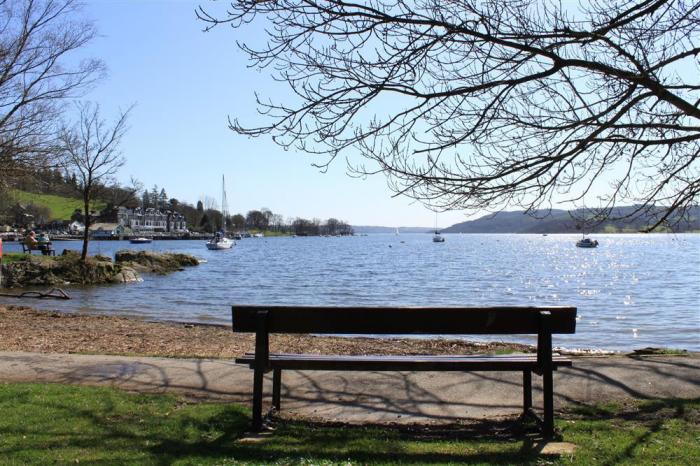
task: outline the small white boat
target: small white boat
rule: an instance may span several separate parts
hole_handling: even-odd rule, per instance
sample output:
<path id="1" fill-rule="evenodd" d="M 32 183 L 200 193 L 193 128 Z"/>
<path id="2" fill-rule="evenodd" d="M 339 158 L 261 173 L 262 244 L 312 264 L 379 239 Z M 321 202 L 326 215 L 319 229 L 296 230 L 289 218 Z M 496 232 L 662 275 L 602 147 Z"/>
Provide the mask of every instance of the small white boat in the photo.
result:
<path id="1" fill-rule="evenodd" d="M 139 237 L 137 238 L 132 238 L 129 240 L 131 244 L 147 244 L 152 242 L 152 239 L 150 238 L 143 237 Z"/>
<path id="2" fill-rule="evenodd" d="M 264 234 L 260 232 L 258 233 L 253 234 L 253 237 L 256 238 L 263 238 L 264 236 Z"/>
<path id="3" fill-rule="evenodd" d="M 576 242 L 576 246 L 580 248 L 596 248 L 599 244 L 597 240 L 592 240 L 589 238 L 584 238 Z"/>
<path id="4" fill-rule="evenodd" d="M 212 250 L 218 250 L 229 249 L 236 244 L 234 241 L 224 236 L 223 232 L 219 232 L 216 236 L 206 243 L 207 249 Z"/>

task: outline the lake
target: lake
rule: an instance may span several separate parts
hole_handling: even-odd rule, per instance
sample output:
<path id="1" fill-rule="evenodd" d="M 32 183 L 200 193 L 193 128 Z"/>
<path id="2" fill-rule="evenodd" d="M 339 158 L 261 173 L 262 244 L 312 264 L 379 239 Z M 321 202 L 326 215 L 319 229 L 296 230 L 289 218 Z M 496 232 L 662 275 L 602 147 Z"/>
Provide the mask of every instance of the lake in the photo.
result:
<path id="1" fill-rule="evenodd" d="M 573 305 L 578 307 L 577 334 L 555 336 L 554 344 L 571 349 L 584 348 L 623 350 L 653 346 L 700 350 L 700 234 L 652 235 L 633 234 L 593 235 L 601 243 L 597 249 L 579 249 L 574 244 L 579 235 L 507 235 L 447 234 L 445 243 L 433 243 L 429 234 L 379 234 L 353 237 L 280 237 L 243 239 L 229 251 L 208 251 L 202 241 L 158 241 L 145 245 L 131 245 L 125 241 L 92 241 L 90 253 L 111 254 L 122 248 L 183 252 L 208 260 L 205 264 L 166 276 L 144 275 L 143 283 L 92 287 L 64 287 L 73 298 L 69 301 L 21 300 L 21 304 L 47 309 L 144 317 L 154 319 L 229 324 L 231 304 L 252 304 L 466 306 L 519 305 Z M 55 249 L 80 249 L 81 242 L 55 242 Z M 20 250 L 19 243 L 5 243 L 5 252 Z M 18 299 L 0 298 L 6 304 L 20 304 Z M 528 338 L 505 337 L 510 341 L 533 341 Z"/>

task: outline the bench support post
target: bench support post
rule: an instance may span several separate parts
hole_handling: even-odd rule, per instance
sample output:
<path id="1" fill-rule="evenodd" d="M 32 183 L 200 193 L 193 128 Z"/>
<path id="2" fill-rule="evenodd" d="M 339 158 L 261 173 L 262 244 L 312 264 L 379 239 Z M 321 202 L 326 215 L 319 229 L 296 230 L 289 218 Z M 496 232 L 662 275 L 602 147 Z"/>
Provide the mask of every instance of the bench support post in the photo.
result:
<path id="1" fill-rule="evenodd" d="M 532 374 L 530 370 L 524 370 L 523 373 L 523 414 L 528 415 L 532 407 Z"/>
<path id="2" fill-rule="evenodd" d="M 542 374 L 543 392 L 543 433 L 547 438 L 551 438 L 554 433 L 553 394 L 553 372 L 552 349 L 551 318 L 551 313 L 543 310 L 540 314 L 540 330 L 538 336 L 538 365 Z"/>
<path id="3" fill-rule="evenodd" d="M 256 317 L 257 321 L 257 325 L 255 349 L 255 357 L 254 370 L 252 427 L 254 431 L 258 431 L 262 429 L 262 408 L 263 390 L 264 374 L 269 363 L 269 336 L 267 326 L 267 321 L 268 311 L 259 311 Z"/>
<path id="4" fill-rule="evenodd" d="M 277 368 L 273 372 L 273 405 L 277 412 L 279 412 L 281 408 L 281 376 L 282 370 Z"/>

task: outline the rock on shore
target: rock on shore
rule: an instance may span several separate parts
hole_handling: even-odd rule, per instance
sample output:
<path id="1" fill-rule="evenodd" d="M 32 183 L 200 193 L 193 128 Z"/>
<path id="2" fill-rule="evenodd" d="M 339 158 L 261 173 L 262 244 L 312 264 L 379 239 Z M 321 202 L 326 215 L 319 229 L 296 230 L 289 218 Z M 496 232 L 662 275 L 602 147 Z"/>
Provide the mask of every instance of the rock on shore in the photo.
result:
<path id="1" fill-rule="evenodd" d="M 2 265 L 3 286 L 10 288 L 15 287 L 42 286 L 58 286 L 70 284 L 93 285 L 142 281 L 139 272 L 165 274 L 183 269 L 183 267 L 198 265 L 199 259 L 186 254 L 123 250 L 116 253 L 115 262 L 110 257 L 99 255 L 88 257 L 86 261 L 82 262 L 79 254 L 74 251 L 64 250 L 63 255 L 55 257 L 51 256 L 28 255 L 10 263 Z"/>
<path id="2" fill-rule="evenodd" d="M 195 257 L 190 255 L 179 253 L 160 253 L 149 251 L 119 250 L 115 255 L 115 263 L 130 267 L 140 272 L 154 273 L 159 274 L 166 274 L 175 271 L 183 270 L 185 266 L 195 266 L 200 264 L 199 260 Z"/>
<path id="3" fill-rule="evenodd" d="M 90 285 L 95 284 L 125 283 L 138 281 L 142 280 L 137 272 L 129 266 L 112 262 L 110 258 L 103 256 L 88 257 L 86 261 L 82 262 L 79 254 L 65 250 L 63 255 L 56 257 L 47 256 L 29 255 L 22 259 L 2 266 L 3 283 L 5 287 L 49 286 L 72 284 Z"/>

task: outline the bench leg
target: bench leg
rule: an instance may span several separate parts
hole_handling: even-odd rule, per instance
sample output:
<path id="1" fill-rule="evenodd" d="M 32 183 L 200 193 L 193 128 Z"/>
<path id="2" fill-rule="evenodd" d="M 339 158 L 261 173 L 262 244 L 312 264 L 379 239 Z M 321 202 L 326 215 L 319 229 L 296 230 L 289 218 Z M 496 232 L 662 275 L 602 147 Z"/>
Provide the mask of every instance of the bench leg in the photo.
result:
<path id="1" fill-rule="evenodd" d="M 523 414 L 528 415 L 532 406 L 532 372 L 529 370 L 525 370 L 523 373 Z"/>
<path id="2" fill-rule="evenodd" d="M 551 368 L 543 371 L 542 378 L 543 383 L 544 413 L 543 432 L 545 436 L 551 438 L 554 434 L 553 396 L 553 373 Z"/>
<path id="3" fill-rule="evenodd" d="M 254 370 L 253 392 L 252 423 L 252 428 L 254 431 L 258 431 L 262 430 L 262 407 L 264 371 L 256 367 Z"/>
<path id="4" fill-rule="evenodd" d="M 273 374 L 273 405 L 275 409 L 279 412 L 281 408 L 281 377 L 282 369 L 274 369 Z"/>

